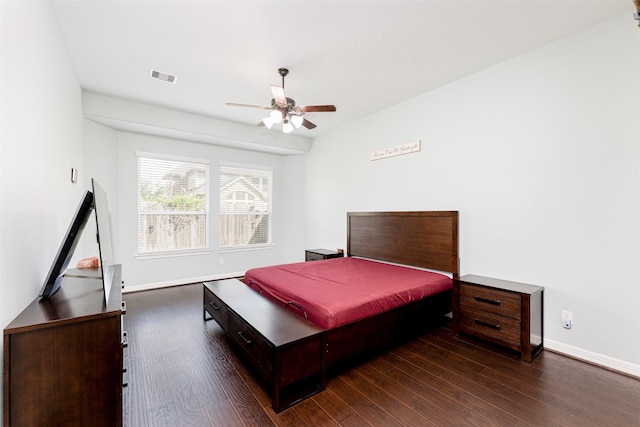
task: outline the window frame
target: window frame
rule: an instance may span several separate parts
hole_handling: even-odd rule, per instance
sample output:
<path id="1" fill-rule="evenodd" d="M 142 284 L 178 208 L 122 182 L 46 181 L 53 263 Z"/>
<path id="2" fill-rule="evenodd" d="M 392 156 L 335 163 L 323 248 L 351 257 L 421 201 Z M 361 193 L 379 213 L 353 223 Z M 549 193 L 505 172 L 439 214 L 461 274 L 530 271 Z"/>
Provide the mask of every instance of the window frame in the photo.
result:
<path id="1" fill-rule="evenodd" d="M 218 249 L 219 253 L 256 250 L 274 247 L 273 238 L 273 198 L 274 168 L 270 166 L 222 161 L 220 161 L 218 172 L 219 181 L 218 196 L 218 213 L 219 217 L 218 226 Z M 223 202 L 223 197 L 221 185 L 222 174 L 225 168 L 241 170 L 249 172 L 256 172 L 253 176 L 249 174 L 252 178 L 269 179 L 266 184 L 267 190 L 267 207 L 266 211 L 268 218 L 268 241 L 264 243 L 233 245 L 222 245 L 223 236 L 222 225 L 223 216 L 225 213 L 222 206 Z"/>
<path id="2" fill-rule="evenodd" d="M 135 258 L 142 259 L 172 257 L 198 255 L 211 252 L 211 210 L 210 206 L 211 200 L 211 163 L 210 159 L 188 157 L 168 154 L 145 152 L 136 152 L 137 174 L 137 183 L 136 201 L 137 205 L 136 250 Z M 189 211 L 176 211 L 156 212 L 145 213 L 141 211 L 141 172 L 140 165 L 141 159 L 146 159 L 184 163 L 191 163 L 204 167 L 205 176 L 204 177 L 206 188 L 204 197 L 203 210 Z M 167 249 L 152 251 L 141 251 L 141 232 L 142 230 L 141 219 L 143 215 L 168 215 L 204 215 L 204 247 L 180 249 Z"/>

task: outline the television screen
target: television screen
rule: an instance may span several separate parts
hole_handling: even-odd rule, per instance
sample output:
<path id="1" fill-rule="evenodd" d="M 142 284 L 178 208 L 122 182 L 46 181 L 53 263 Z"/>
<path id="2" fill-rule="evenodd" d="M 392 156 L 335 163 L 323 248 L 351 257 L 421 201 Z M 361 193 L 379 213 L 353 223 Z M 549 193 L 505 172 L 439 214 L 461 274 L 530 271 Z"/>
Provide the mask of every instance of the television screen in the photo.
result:
<path id="1" fill-rule="evenodd" d="M 108 208 L 106 192 L 102 189 L 94 179 L 92 179 L 93 192 L 98 241 L 100 257 L 100 265 L 102 272 L 103 287 L 104 289 L 105 304 L 109 302 L 109 297 L 113 276 L 113 266 L 114 262 L 112 245 L 111 232 L 110 213 Z"/>
<path id="2" fill-rule="evenodd" d="M 93 203 L 94 199 L 92 192 L 86 191 L 78 206 L 50 269 L 39 295 L 44 298 L 52 296 L 60 287 L 63 279 L 63 275 L 69 264 L 84 228 L 94 207 Z"/>

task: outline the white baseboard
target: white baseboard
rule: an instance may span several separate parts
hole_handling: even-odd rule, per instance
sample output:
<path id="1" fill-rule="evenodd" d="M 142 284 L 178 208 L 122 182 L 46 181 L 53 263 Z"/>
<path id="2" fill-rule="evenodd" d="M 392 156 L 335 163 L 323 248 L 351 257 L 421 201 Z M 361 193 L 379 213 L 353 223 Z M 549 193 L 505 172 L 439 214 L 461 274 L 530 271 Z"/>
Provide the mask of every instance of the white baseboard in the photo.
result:
<path id="1" fill-rule="evenodd" d="M 228 273 L 208 276 L 194 277 L 171 281 L 142 284 L 124 287 L 122 292 L 125 293 L 156 289 L 177 286 L 194 283 L 226 279 L 236 277 L 244 276 L 244 271 L 242 272 Z"/>
<path id="2" fill-rule="evenodd" d="M 624 361 L 576 347 L 557 341 L 546 339 L 544 341 L 544 348 L 549 350 L 555 352 L 599 366 L 628 375 L 639 378 L 640 380 L 640 365 Z"/>

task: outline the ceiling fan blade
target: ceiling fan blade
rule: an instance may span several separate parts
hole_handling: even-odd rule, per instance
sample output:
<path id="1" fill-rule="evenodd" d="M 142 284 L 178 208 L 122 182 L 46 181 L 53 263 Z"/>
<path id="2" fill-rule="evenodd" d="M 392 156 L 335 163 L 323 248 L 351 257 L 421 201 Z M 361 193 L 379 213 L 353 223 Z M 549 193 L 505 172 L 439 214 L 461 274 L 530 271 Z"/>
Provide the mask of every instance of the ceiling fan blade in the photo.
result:
<path id="1" fill-rule="evenodd" d="M 318 105 L 316 106 L 304 106 L 300 107 L 300 110 L 305 113 L 310 112 L 335 112 L 337 108 L 333 105 Z"/>
<path id="2" fill-rule="evenodd" d="M 317 126 L 315 124 L 311 122 L 306 119 L 303 119 L 302 125 L 308 129 L 313 129 Z"/>
<path id="3" fill-rule="evenodd" d="M 280 87 L 273 85 L 271 87 L 272 94 L 274 99 L 279 106 L 284 107 L 287 105 L 287 100 L 285 96 L 284 89 Z"/>
<path id="4" fill-rule="evenodd" d="M 244 107 L 262 109 L 269 110 L 273 109 L 271 107 L 254 105 L 248 104 L 235 103 L 227 102 L 226 104 L 227 106 L 240 107 Z"/>

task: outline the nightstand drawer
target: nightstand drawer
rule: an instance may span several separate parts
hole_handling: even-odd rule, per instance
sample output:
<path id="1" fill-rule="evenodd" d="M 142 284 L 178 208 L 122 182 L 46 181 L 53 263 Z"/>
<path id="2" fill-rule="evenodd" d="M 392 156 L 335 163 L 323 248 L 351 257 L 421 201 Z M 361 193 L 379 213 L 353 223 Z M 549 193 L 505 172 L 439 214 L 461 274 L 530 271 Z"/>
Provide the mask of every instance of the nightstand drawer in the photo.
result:
<path id="1" fill-rule="evenodd" d="M 313 252 L 307 251 L 305 253 L 305 261 L 310 261 L 327 259 L 325 257 L 325 255 Z"/>
<path id="2" fill-rule="evenodd" d="M 502 342 L 515 349 L 520 349 L 521 345 L 520 341 L 521 337 L 521 327 L 520 322 L 514 319 L 482 311 L 466 308 L 460 311 L 460 330 L 475 335 L 488 337 Z"/>
<path id="3" fill-rule="evenodd" d="M 215 295 L 211 291 L 205 287 L 204 296 L 204 308 L 226 332 L 228 328 L 228 310 L 226 305 Z"/>
<path id="4" fill-rule="evenodd" d="M 543 301 L 544 287 L 474 275 L 465 275 L 454 281 L 453 307 L 453 329 L 455 333 L 463 332 L 491 342 L 505 346 L 520 352 L 522 359 L 530 362 L 543 350 Z"/>
<path id="5" fill-rule="evenodd" d="M 460 286 L 460 305 L 483 311 L 488 311 L 495 314 L 512 318 L 520 321 L 521 315 L 521 302 L 520 295 L 501 290 L 488 288 L 461 283 Z"/>

